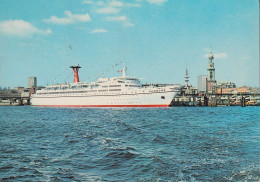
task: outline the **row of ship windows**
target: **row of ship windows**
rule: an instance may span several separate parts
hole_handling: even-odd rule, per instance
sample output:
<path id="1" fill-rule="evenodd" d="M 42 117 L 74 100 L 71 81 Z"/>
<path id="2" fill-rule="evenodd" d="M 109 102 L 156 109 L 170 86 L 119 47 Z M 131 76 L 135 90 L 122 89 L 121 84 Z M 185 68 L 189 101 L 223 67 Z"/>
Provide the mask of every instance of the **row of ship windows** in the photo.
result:
<path id="1" fill-rule="evenodd" d="M 166 90 L 164 89 L 162 90 L 155 90 L 149 91 L 149 93 L 158 92 L 162 92 Z"/>
<path id="2" fill-rule="evenodd" d="M 127 87 L 141 87 L 138 85 L 124 85 Z M 109 87 L 121 87 L 121 85 L 110 85 Z M 102 88 L 106 88 L 109 86 L 102 86 Z"/>
<path id="3" fill-rule="evenodd" d="M 52 94 L 68 94 L 81 93 L 96 92 L 104 92 L 113 91 L 111 92 L 116 91 L 121 91 L 121 89 L 111 89 L 107 90 L 96 90 L 84 91 L 68 92 L 55 92 L 41 93 L 37 93 L 37 95 Z M 158 90 L 152 90 L 154 91 L 149 91 L 149 93 L 159 92 L 166 91 L 164 90 L 160 90 L 162 91 Z M 134 93 L 138 93 L 136 92 L 131 92 Z"/>
<path id="4" fill-rule="evenodd" d="M 79 87 L 75 86 L 69 87 L 53 88 L 47 88 L 47 90 L 64 90 L 69 89 L 82 88 L 86 88 L 90 86 L 87 85 L 83 85 Z M 113 87 L 121 87 L 121 85 L 111 85 L 107 86 L 102 86 L 102 88 Z M 127 87 L 140 87 L 137 85 L 124 85 Z M 99 86 L 97 85 L 91 85 L 90 87 L 92 88 L 97 87 Z"/>
<path id="5" fill-rule="evenodd" d="M 101 92 L 116 91 L 121 91 L 121 89 L 111 89 L 107 90 L 96 90 L 82 91 L 77 91 L 63 92 L 54 92 L 40 93 L 36 93 L 40 95 L 45 94 L 70 94 L 74 93 L 72 94 L 76 93 L 80 93 L 95 92 Z"/>

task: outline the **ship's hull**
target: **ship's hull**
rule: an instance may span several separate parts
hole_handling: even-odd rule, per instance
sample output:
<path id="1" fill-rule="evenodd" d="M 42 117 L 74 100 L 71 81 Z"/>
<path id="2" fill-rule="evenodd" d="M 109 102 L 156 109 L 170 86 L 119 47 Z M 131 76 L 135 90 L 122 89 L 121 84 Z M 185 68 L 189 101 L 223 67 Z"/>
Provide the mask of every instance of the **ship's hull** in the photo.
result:
<path id="1" fill-rule="evenodd" d="M 168 107 L 171 105 L 38 105 L 36 106 L 45 107 Z"/>
<path id="2" fill-rule="evenodd" d="M 172 101 L 178 93 L 177 91 L 170 91 L 172 92 L 149 93 L 126 94 L 110 95 L 84 95 L 80 96 L 80 95 L 56 96 L 52 96 L 32 97 L 31 100 L 31 104 L 35 106 L 61 107 L 169 107 Z"/>

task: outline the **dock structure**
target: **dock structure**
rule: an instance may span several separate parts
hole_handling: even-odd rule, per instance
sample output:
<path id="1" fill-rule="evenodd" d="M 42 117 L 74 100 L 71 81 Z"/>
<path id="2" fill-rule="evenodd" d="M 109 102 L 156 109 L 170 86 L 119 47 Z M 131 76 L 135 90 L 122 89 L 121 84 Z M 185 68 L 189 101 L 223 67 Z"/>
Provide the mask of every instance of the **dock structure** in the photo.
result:
<path id="1" fill-rule="evenodd" d="M 0 91 L 0 106 L 3 105 L 14 105 L 12 106 L 17 105 L 15 106 L 22 105 L 29 105 L 30 103 L 30 97 L 29 93 L 25 92 L 19 93 L 20 92 L 8 91 Z"/>
<path id="2" fill-rule="evenodd" d="M 183 89 L 173 101 L 172 104 L 174 106 L 212 106 L 210 107 L 221 106 L 260 106 L 260 89 L 258 88 L 247 88 L 243 87 L 235 88 L 232 89 L 232 92 L 226 92 L 225 89 L 220 90 L 207 93 L 198 92 L 196 88 L 188 87 L 184 87 Z"/>
<path id="3" fill-rule="evenodd" d="M 207 93 L 209 94 L 198 92 L 198 90 L 190 85 L 186 85 L 172 102 L 172 106 L 209 106 L 213 107 L 218 106 L 260 106 L 260 89 L 252 88 L 240 88 L 232 89 L 233 91 L 226 92 L 225 89 L 215 91 L 217 92 Z M 0 106 L 7 105 L 12 105 L 10 106 L 19 105 L 30 105 L 30 92 L 21 92 L 21 93 L 14 91 L 0 91 Z"/>

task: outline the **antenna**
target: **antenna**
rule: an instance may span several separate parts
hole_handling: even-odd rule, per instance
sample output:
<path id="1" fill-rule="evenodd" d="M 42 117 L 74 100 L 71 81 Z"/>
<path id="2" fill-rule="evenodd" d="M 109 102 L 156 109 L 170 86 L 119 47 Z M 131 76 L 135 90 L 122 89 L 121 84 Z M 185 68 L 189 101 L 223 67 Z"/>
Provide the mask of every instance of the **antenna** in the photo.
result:
<path id="1" fill-rule="evenodd" d="M 188 69 L 186 64 L 186 73 L 185 78 L 186 86 L 188 86 L 189 78 L 190 76 L 188 74 Z"/>

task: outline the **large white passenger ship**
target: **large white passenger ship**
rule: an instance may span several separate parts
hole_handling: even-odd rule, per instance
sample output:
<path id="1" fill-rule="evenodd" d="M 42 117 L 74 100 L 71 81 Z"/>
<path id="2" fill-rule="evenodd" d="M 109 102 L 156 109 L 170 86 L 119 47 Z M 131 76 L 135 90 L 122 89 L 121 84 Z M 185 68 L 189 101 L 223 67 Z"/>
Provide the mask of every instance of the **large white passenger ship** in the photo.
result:
<path id="1" fill-rule="evenodd" d="M 64 107 L 168 107 L 182 87 L 181 85 L 167 84 L 142 84 L 138 78 L 126 76 L 126 67 L 123 68 L 121 77 L 103 78 L 98 79 L 96 82 L 86 83 L 88 82 L 79 82 L 78 71 L 81 66 L 71 66 L 74 72 L 74 83 L 66 84 L 58 84 L 50 86 L 45 87 L 44 89 L 38 90 L 33 94 L 31 96 L 31 104 L 35 106 Z"/>

